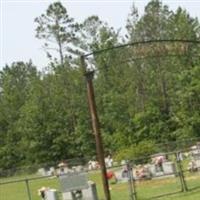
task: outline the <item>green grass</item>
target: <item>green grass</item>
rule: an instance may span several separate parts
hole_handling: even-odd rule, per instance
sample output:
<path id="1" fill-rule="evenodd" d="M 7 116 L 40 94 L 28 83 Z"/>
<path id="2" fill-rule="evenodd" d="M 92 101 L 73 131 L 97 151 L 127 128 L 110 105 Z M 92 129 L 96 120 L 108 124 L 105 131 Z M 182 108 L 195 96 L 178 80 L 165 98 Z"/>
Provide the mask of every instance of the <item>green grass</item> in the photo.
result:
<path id="1" fill-rule="evenodd" d="M 176 192 L 181 190 L 181 186 L 178 178 L 170 178 L 166 179 L 161 179 L 145 181 L 141 181 L 136 183 L 137 194 L 139 200 L 151 198 L 155 199 L 153 197 L 167 193 L 171 193 Z M 18 183 L 13 183 L 4 185 L 0 185 L 0 200 L 28 200 L 28 195 L 26 190 L 26 186 L 25 182 L 20 182 Z M 38 189 L 43 186 L 59 189 L 59 184 L 57 178 L 46 178 L 42 179 L 29 181 L 29 185 L 31 192 L 32 200 L 41 200 L 37 193 Z M 115 184 L 110 184 L 112 200 L 129 200 L 129 185 L 126 183 L 119 183 Z M 162 199 L 167 200 L 196 200 L 200 199 L 200 188 L 195 190 L 183 193 L 178 193 L 173 195 L 162 197 Z M 192 175 L 188 173 L 186 178 L 189 189 L 195 188 L 196 187 L 200 187 L 200 177 L 198 173 Z M 103 190 L 101 182 L 101 177 L 99 173 L 93 173 L 89 175 L 89 179 L 94 181 L 97 185 L 98 194 L 101 200 L 103 199 Z M 7 179 L 1 179 L 0 181 L 1 183 L 5 181 L 11 180 L 22 179 L 25 177 L 23 176 L 17 176 L 19 177 L 14 177 Z M 31 177 L 35 177 L 32 174 Z"/>

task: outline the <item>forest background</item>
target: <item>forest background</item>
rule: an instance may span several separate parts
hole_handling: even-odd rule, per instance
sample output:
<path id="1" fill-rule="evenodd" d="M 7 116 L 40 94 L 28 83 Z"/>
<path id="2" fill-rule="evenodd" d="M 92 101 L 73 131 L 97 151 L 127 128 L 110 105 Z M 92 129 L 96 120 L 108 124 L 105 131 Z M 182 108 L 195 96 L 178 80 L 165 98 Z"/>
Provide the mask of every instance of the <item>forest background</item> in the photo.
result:
<path id="1" fill-rule="evenodd" d="M 126 29 L 128 34 L 123 35 L 119 30 L 115 30 L 97 16 L 90 16 L 81 23 L 78 23 L 68 15 L 67 10 L 59 1 L 49 5 L 46 11 L 35 19 L 35 36 L 43 42 L 43 48 L 49 60 L 48 67 L 42 71 L 38 71 L 34 63 L 20 61 L 4 66 L 0 73 L 0 170 L 36 164 L 40 164 L 80 157 L 93 157 L 95 153 L 95 141 L 92 132 L 90 115 L 88 109 L 85 84 L 85 78 L 80 67 L 80 61 L 79 56 L 84 53 L 96 51 L 132 42 L 155 40 L 187 40 L 200 41 L 200 25 L 198 19 L 190 16 L 185 9 L 179 8 L 175 11 L 170 10 L 168 6 L 157 0 L 152 0 L 146 6 L 143 15 L 139 17 L 137 9 L 134 5 L 127 17 Z M 200 45 L 192 43 L 182 44 L 178 43 L 170 44 L 139 45 L 138 46 L 103 52 L 92 57 L 88 62 L 95 70 L 95 76 L 94 83 L 97 105 L 105 151 L 119 159 L 146 155 L 154 152 L 157 143 L 161 143 L 196 137 L 200 137 Z"/>

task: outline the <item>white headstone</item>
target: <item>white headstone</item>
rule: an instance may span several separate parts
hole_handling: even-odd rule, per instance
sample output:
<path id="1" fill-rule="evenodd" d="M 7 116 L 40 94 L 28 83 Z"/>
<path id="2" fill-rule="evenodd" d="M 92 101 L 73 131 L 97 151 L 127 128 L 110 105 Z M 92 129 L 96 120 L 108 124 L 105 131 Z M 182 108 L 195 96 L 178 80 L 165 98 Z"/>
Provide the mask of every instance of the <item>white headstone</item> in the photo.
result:
<path id="1" fill-rule="evenodd" d="M 83 200 L 98 200 L 98 197 L 95 183 L 91 181 L 88 181 L 89 187 L 88 189 L 84 189 L 82 190 Z"/>
<path id="2" fill-rule="evenodd" d="M 73 198 L 71 192 L 66 192 L 62 193 L 63 200 L 73 200 Z"/>
<path id="3" fill-rule="evenodd" d="M 49 172 L 50 170 L 50 172 L 52 176 L 55 172 L 55 168 L 54 167 L 50 167 Z"/>
<path id="4" fill-rule="evenodd" d="M 127 177 L 123 177 L 122 174 L 122 170 L 118 170 L 120 171 L 115 171 L 115 176 L 116 174 L 117 181 L 122 183 L 123 182 L 128 182 L 129 180 L 129 178 Z"/>
<path id="5" fill-rule="evenodd" d="M 197 168 L 200 168 L 200 160 L 199 159 L 195 161 L 196 163 Z"/>
<path id="6" fill-rule="evenodd" d="M 38 174 L 39 174 L 43 176 L 47 176 L 48 174 L 46 170 L 44 169 L 46 168 L 42 168 L 38 169 Z"/>
<path id="7" fill-rule="evenodd" d="M 53 189 L 51 189 L 46 191 L 45 192 L 45 196 L 46 198 L 44 199 L 49 200 L 58 200 L 57 190 Z"/>
<path id="8" fill-rule="evenodd" d="M 75 171 L 78 172 L 83 172 L 84 171 L 84 167 L 80 165 L 78 166 L 76 166 Z"/>
<path id="9" fill-rule="evenodd" d="M 163 165 L 163 170 L 164 174 L 174 174 L 176 171 L 175 164 L 172 162 L 164 162 Z"/>

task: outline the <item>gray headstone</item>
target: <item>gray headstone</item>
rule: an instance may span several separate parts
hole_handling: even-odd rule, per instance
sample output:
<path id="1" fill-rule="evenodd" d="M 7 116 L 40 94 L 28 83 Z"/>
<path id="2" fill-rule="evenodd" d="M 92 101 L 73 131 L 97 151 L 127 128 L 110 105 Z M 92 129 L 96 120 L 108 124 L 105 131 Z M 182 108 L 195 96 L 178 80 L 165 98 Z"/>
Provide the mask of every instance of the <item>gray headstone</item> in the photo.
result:
<path id="1" fill-rule="evenodd" d="M 76 173 L 70 173 L 59 176 L 61 191 L 62 192 L 69 192 L 77 190 L 87 189 L 89 186 L 88 187 L 88 182 L 86 173 L 78 173 L 74 172 Z"/>
<path id="2" fill-rule="evenodd" d="M 88 181 L 88 183 L 89 187 L 86 189 L 82 189 L 81 192 L 81 200 L 98 200 L 98 197 L 95 183 L 91 181 Z M 65 192 L 62 194 L 63 198 L 63 200 L 76 200 L 76 199 L 72 193 L 72 191 L 70 192 Z M 74 190 L 73 192 L 75 192 Z"/>
<path id="3" fill-rule="evenodd" d="M 164 162 L 163 165 L 163 170 L 164 174 L 174 174 L 176 171 L 175 164 L 172 162 Z"/>
<path id="4" fill-rule="evenodd" d="M 148 167 L 149 173 L 150 171 L 151 176 L 156 176 L 156 168 L 155 164 L 150 164 Z"/>
<path id="5" fill-rule="evenodd" d="M 164 172 L 160 171 L 161 172 L 156 172 L 156 176 L 159 177 L 163 177 L 164 176 Z"/>

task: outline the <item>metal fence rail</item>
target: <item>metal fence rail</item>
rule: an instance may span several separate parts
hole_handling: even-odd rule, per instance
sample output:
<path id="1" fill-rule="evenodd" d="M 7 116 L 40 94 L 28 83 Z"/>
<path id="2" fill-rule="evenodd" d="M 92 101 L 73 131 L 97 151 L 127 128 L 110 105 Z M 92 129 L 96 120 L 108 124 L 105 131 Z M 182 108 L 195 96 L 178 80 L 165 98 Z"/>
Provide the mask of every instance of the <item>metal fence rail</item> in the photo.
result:
<path id="1" fill-rule="evenodd" d="M 154 165 L 151 162 L 153 156 L 149 156 L 141 158 L 134 159 L 130 161 L 123 165 L 117 165 L 107 170 L 113 172 L 119 177 L 124 169 L 125 167 L 127 170 L 127 180 L 123 179 L 115 184 L 110 183 L 111 193 L 112 200 L 116 198 L 116 197 L 121 195 L 124 200 L 143 200 L 160 198 L 165 197 L 176 194 L 195 190 L 200 188 L 200 184 L 198 182 L 200 179 L 200 149 L 198 148 L 194 149 L 186 148 L 184 150 L 180 150 L 161 154 L 167 159 L 164 166 L 166 168 L 168 167 L 168 173 L 161 171 L 155 173 L 157 174 L 150 173 L 140 177 L 137 173 L 137 169 L 142 169 L 142 167 L 147 167 L 149 171 L 151 168 L 156 169 Z M 41 198 L 37 196 L 37 191 L 40 187 L 44 186 L 57 189 L 60 193 L 60 188 L 59 184 L 58 177 L 54 175 L 39 176 L 36 174 L 31 174 L 24 178 L 4 178 L 0 179 L 0 194 L 1 200 L 37 200 Z M 97 182 L 97 188 L 101 198 L 101 181 L 99 169 L 97 170 L 87 171 L 89 177 Z M 196 162 L 196 165 L 189 165 Z M 119 191 L 119 189 L 123 191 L 123 194 Z M 61 200 L 61 194 L 59 198 Z M 9 194 L 13 193 L 13 195 Z"/>

